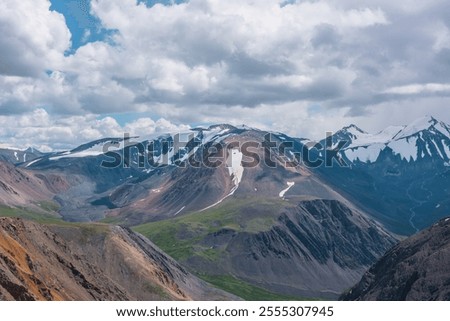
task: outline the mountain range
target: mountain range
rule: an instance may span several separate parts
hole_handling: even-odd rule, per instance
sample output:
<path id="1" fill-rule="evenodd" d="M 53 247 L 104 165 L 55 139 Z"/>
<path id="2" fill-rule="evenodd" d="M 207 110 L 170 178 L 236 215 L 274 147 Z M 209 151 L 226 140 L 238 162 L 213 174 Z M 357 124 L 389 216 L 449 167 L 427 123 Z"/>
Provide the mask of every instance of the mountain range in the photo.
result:
<path id="1" fill-rule="evenodd" d="M 340 153 L 350 166 L 348 168 L 338 167 L 323 171 L 332 184 L 342 190 L 374 217 L 395 233 L 406 235 L 410 235 L 429 226 L 449 213 L 449 194 L 450 126 L 431 117 L 426 117 L 417 120 L 408 126 L 390 127 L 375 135 L 369 135 L 355 126 L 346 127 L 333 136 L 333 141 L 342 139 L 348 142 Z"/>
<path id="2" fill-rule="evenodd" d="M 78 267 L 86 279 L 96 269 L 102 270 L 111 258 L 102 256 L 111 239 L 121 238 L 121 247 L 146 254 L 145 258 L 134 256 L 128 264 L 164 265 L 168 274 L 161 284 L 161 273 L 148 274 L 151 291 L 138 290 L 134 293 L 124 285 L 131 280 L 115 270 L 104 276 L 113 283 L 99 280 L 95 287 L 102 290 L 100 294 L 80 288 L 79 278 L 70 275 L 60 283 L 59 288 L 72 284 L 79 299 L 184 299 L 201 299 L 213 292 L 210 299 L 319 298 L 336 299 L 345 290 L 356 284 L 368 269 L 400 240 L 430 226 L 450 213 L 450 126 L 431 117 L 425 117 L 405 126 L 390 127 L 376 134 L 368 134 L 353 124 L 318 142 L 243 126 L 217 125 L 154 137 L 128 137 L 104 138 L 84 144 L 69 151 L 46 153 L 30 150 L 21 152 L 11 149 L 0 150 L 0 216 L 21 217 L 20 221 L 3 221 L 3 240 L 0 244 L 0 273 L 4 298 L 45 298 L 41 292 L 52 293 L 50 298 L 73 299 L 47 286 L 47 290 L 29 291 L 21 296 L 13 296 L 10 289 L 31 287 L 29 280 L 41 279 L 65 269 L 83 255 L 88 266 Z M 65 263 L 55 264 L 55 270 L 34 274 L 27 269 L 27 277 L 13 272 L 24 262 L 10 256 L 11 242 L 6 236 L 14 238 L 30 258 L 44 251 L 24 236 L 11 236 L 11 224 L 38 231 L 37 239 L 51 233 L 62 239 L 52 253 L 66 256 Z M 74 243 L 78 252 L 67 249 L 62 242 Z M 121 289 L 122 297 L 110 296 L 116 287 Z M 154 250 L 165 259 L 155 259 Z M 50 269 L 51 265 L 41 261 L 40 265 Z M 188 292 L 187 283 L 196 285 Z M 23 220 L 32 219 L 38 224 Z M 215 290 L 210 284 L 223 290 Z"/>

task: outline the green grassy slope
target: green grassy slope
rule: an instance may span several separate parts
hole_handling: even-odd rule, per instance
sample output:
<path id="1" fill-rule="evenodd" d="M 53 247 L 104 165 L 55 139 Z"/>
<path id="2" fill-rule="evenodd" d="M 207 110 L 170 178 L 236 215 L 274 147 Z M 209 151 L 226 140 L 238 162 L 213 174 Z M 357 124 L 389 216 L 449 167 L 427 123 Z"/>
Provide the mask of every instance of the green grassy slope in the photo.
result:
<path id="1" fill-rule="evenodd" d="M 178 260 L 183 260 L 195 254 L 213 259 L 217 254 L 208 247 L 204 248 L 197 243 L 211 233 L 217 232 L 222 229 L 229 229 L 239 232 L 244 232 L 255 233 L 268 230 L 275 224 L 278 217 L 279 210 L 284 206 L 293 206 L 288 203 L 280 199 L 267 199 L 245 198 L 239 199 L 227 200 L 215 207 L 202 212 L 197 212 L 174 218 L 162 221 L 148 223 L 134 227 L 135 231 L 142 234 L 150 239 L 170 255 Z"/>
<path id="2" fill-rule="evenodd" d="M 202 240 L 210 234 L 225 229 L 241 232 L 256 233 L 270 230 L 276 223 L 282 208 L 295 206 L 280 199 L 269 199 L 249 198 L 227 200 L 213 208 L 200 212 L 192 213 L 167 220 L 148 223 L 134 227 L 135 231 L 144 235 L 175 259 L 183 263 L 189 259 L 195 258 L 205 260 L 215 264 L 220 264 L 227 261 L 227 254 L 224 248 L 217 247 L 213 248 L 202 244 Z M 199 277 L 221 289 L 234 294 L 246 300 L 271 300 L 275 301 L 302 300 L 302 298 L 277 294 L 264 289 L 229 275 L 215 275 L 201 271 L 195 271 Z"/>

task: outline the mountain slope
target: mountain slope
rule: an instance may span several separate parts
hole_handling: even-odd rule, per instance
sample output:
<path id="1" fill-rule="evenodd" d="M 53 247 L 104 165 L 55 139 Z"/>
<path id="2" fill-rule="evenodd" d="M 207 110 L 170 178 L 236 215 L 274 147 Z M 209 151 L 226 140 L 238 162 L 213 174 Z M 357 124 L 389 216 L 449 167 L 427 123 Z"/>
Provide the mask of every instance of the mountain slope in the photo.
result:
<path id="1" fill-rule="evenodd" d="M 50 201 L 56 193 L 64 191 L 67 187 L 67 183 L 60 177 L 53 175 L 49 175 L 45 177 L 34 171 L 28 171 L 24 169 L 15 167 L 14 165 L 8 162 L 0 161 L 0 204 L 7 206 L 31 206 L 40 201 Z"/>
<path id="2" fill-rule="evenodd" d="M 196 154 L 201 154 L 200 147 L 210 146 L 216 142 L 226 137 L 239 134 L 245 130 L 227 125 L 217 125 L 205 129 L 201 128 L 194 129 L 189 132 L 138 140 L 134 138 L 110 138 L 97 140 L 80 146 L 70 151 L 45 156 L 22 165 L 26 169 L 41 172 L 44 176 L 53 175 L 59 175 L 69 182 L 69 188 L 63 192 L 56 195 L 55 199 L 61 206 L 60 213 L 67 221 L 94 221 L 102 219 L 108 211 L 117 208 L 121 208 L 137 200 L 141 200 L 148 195 L 151 186 L 165 184 L 165 179 L 176 168 L 175 164 L 185 163 Z M 178 204 L 159 198 L 152 203 L 156 211 L 172 210 L 163 206 L 169 206 L 175 208 Z M 221 191 L 211 193 L 212 202 L 221 197 Z M 208 206 L 212 204 L 206 199 L 202 202 Z M 110 164 L 116 160 L 118 164 L 104 165 L 104 161 Z M 157 186 L 156 190 L 162 190 Z M 183 184 L 181 180 L 178 185 Z"/>
<path id="3" fill-rule="evenodd" d="M 397 245 L 384 256 L 365 274 L 360 282 L 347 293 L 342 296 L 342 300 L 385 300 L 392 301 L 415 300 L 419 301 L 432 300 L 450 300 L 450 272 L 448 268 L 450 264 L 450 219 L 444 219 L 430 228 L 415 235 Z"/>
<path id="4" fill-rule="evenodd" d="M 30 221 L 8 218 L 0 218 L 0 299 L 5 300 L 184 300 L 235 299 L 237 298 L 215 289 L 195 277 L 141 236 L 122 228 L 103 225 L 61 226 L 44 226 Z"/>
<path id="5" fill-rule="evenodd" d="M 201 212 L 136 227 L 138 231 L 151 239 L 168 253 L 200 275 L 206 274 L 208 278 L 229 275 L 274 292 L 305 297 L 336 298 L 343 290 L 353 284 L 371 264 L 396 242 L 387 232 L 357 211 L 349 208 L 339 201 L 313 199 L 307 200 L 292 196 L 290 200 L 251 198 L 228 200 L 214 208 Z"/>
<path id="6" fill-rule="evenodd" d="M 198 166 L 167 166 L 153 170 L 150 174 L 118 187 L 108 194 L 106 201 L 114 206 L 107 214 L 107 219 L 112 219 L 127 225 L 136 225 L 151 221 L 160 220 L 213 208 L 229 198 L 233 199 L 241 197 L 274 198 L 282 199 L 291 196 L 302 196 L 337 200 L 347 202 L 342 196 L 327 185 L 326 181 L 319 179 L 315 173 L 299 163 L 293 156 L 275 149 L 270 152 L 264 145 L 268 132 L 253 129 L 245 130 L 239 129 L 230 133 L 213 144 L 208 143 L 200 147 L 190 158 L 189 162 L 198 162 L 203 159 Z M 294 139 L 283 135 L 271 135 L 273 142 L 281 144 L 288 139 L 296 144 L 293 148 L 300 149 L 304 146 Z M 252 150 L 253 161 L 242 148 L 248 141 L 260 145 Z M 215 165 L 208 160 L 221 161 L 221 165 Z M 273 164 L 269 166 L 264 160 L 269 161 L 269 156 Z"/>

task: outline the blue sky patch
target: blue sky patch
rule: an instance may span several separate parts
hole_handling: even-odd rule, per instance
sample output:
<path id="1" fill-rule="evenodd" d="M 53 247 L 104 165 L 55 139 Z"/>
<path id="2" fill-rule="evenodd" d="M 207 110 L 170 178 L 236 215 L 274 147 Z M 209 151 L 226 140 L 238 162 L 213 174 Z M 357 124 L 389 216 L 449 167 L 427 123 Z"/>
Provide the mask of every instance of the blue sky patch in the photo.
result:
<path id="1" fill-rule="evenodd" d="M 103 41 L 109 42 L 113 34 L 118 31 L 103 28 L 99 19 L 90 13 L 90 0 L 72 0 L 66 1 L 54 0 L 50 0 L 51 4 L 50 9 L 58 12 L 64 15 L 68 27 L 72 35 L 71 39 L 72 45 L 70 49 L 66 52 L 66 55 L 71 55 L 80 47 L 90 42 Z"/>

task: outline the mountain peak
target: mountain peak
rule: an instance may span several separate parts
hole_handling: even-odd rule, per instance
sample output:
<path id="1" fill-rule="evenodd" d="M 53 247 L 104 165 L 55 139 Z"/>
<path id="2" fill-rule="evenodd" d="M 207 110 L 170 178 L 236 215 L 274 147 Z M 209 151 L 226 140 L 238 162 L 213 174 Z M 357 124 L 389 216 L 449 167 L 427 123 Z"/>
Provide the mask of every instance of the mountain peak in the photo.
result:
<path id="1" fill-rule="evenodd" d="M 363 134 L 367 134 L 368 133 L 364 131 L 354 124 L 349 124 L 351 125 L 342 128 L 341 131 L 344 131 L 354 133 L 355 131 Z"/>
<path id="2" fill-rule="evenodd" d="M 342 128 L 342 129 L 338 131 L 332 136 L 339 141 L 343 141 L 344 140 L 348 141 L 348 142 L 347 146 L 357 140 L 361 139 L 361 138 L 369 135 L 369 134 L 361 129 L 357 126 L 353 124 L 350 125 Z"/>
<path id="3" fill-rule="evenodd" d="M 424 131 L 428 130 L 435 126 L 439 124 L 442 126 L 443 123 L 438 121 L 437 119 L 432 116 L 428 115 L 425 116 L 420 118 L 414 121 L 410 124 L 408 125 L 402 130 L 394 137 L 395 140 L 412 136 Z M 443 134 L 447 134 L 449 133 L 445 133 Z M 446 127 L 445 125 L 444 128 Z"/>
<path id="4" fill-rule="evenodd" d="M 207 130 L 217 130 L 215 129 L 223 130 L 227 130 L 225 129 L 231 130 L 235 130 L 236 128 L 235 126 L 228 124 L 225 123 L 221 124 L 216 124 L 209 126 Z"/>
<path id="5" fill-rule="evenodd" d="M 41 153 L 39 150 L 33 147 L 29 147 L 23 152 L 32 153 L 36 153 L 34 152 L 38 153 Z"/>

